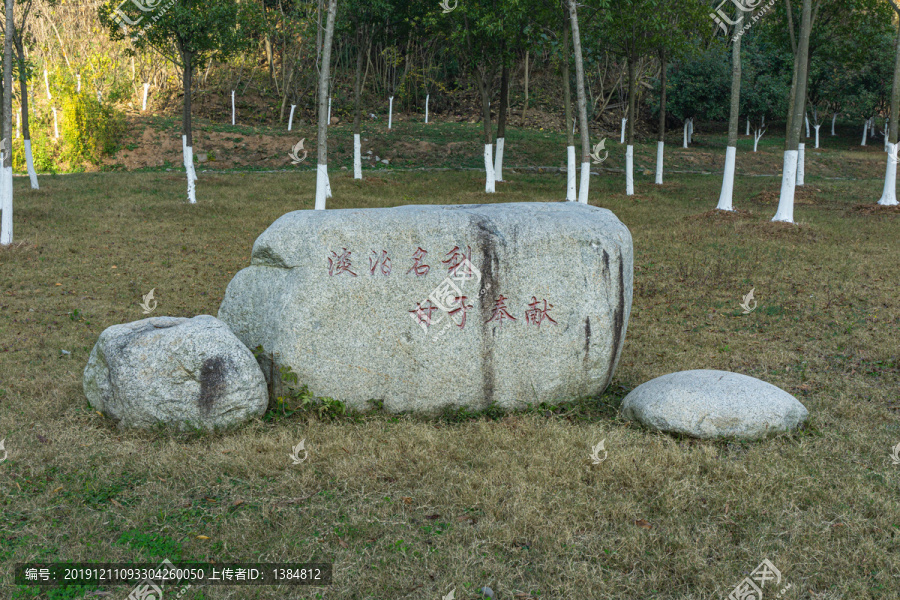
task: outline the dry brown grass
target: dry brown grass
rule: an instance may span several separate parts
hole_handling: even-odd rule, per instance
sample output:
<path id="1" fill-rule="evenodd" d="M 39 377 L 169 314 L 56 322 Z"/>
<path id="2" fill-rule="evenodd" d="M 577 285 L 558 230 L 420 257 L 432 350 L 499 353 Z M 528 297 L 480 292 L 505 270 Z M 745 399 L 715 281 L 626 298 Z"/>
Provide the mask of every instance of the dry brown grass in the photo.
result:
<path id="1" fill-rule="evenodd" d="M 803 227 L 769 223 L 774 208 L 686 220 L 716 204 L 718 177 L 678 176 L 676 192 L 638 180 L 641 203 L 620 196 L 623 175 L 593 178 L 592 197 L 629 225 L 635 244 L 635 301 L 617 377 L 604 396 L 516 414 L 447 415 L 438 421 L 376 413 L 329 419 L 311 413 L 273 414 L 230 433 L 180 434 L 163 431 L 119 431 L 87 406 L 80 384 L 87 357 L 101 330 L 114 324 L 141 319 L 140 296 L 155 287 L 159 315 L 216 314 L 229 279 L 248 263 L 253 240 L 286 211 L 313 208 L 314 174 L 200 175 L 197 206 L 184 204 L 184 179 L 161 173 L 44 177 L 40 194 L 16 180 L 16 233 L 29 244 L 0 252 L 0 432 L 10 456 L 0 467 L 2 598 L 32 597 L 12 582 L 12 564 L 32 560 L 114 561 L 334 561 L 334 583 L 327 588 L 211 587 L 187 592 L 186 599 L 440 598 L 455 587 L 457 599 L 478 599 L 477 589 L 488 584 L 500 598 L 723 598 L 766 557 L 782 571 L 786 599 L 838 598 L 852 600 L 896 598 L 900 583 L 900 466 L 892 465 L 888 453 L 900 440 L 897 217 L 799 204 L 795 215 Z M 760 443 L 708 442 L 649 432 L 619 418 L 617 408 L 627 390 L 664 373 L 695 368 L 725 369 L 760 377 L 796 395 L 811 411 L 803 430 Z M 361 183 L 335 173 L 330 208 L 392 206 L 416 202 L 560 200 L 565 175 L 520 175 L 488 197 L 478 173 L 383 174 Z M 824 198 L 879 196 L 880 181 L 817 184 Z M 779 182 L 737 178 L 735 206 Z M 310 459 L 295 467 L 286 455 L 304 438 Z M 744 316 L 737 304 L 754 286 L 759 309 Z M 609 456 L 597 466 L 588 457 L 593 445 L 604 439 Z"/>

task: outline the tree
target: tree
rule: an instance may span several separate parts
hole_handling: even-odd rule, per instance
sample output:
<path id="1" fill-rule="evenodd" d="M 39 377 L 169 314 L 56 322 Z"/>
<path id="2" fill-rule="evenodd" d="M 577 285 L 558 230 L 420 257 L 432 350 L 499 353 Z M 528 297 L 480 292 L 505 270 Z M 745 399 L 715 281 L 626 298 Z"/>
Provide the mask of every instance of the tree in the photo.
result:
<path id="1" fill-rule="evenodd" d="M 798 163 L 798 149 L 803 116 L 805 111 L 808 67 L 809 45 L 812 12 L 811 8 L 812 0 L 803 0 L 801 14 L 801 21 L 799 45 L 798 51 L 795 55 L 795 66 L 792 87 L 793 105 L 788 116 L 788 122 L 789 126 L 786 137 L 783 164 L 783 173 L 781 190 L 778 208 L 772 220 L 793 223 L 793 205 Z"/>
<path id="2" fill-rule="evenodd" d="M 0 153 L 2 153 L 2 172 L 0 172 L 0 190 L 2 213 L 0 220 L 0 245 L 10 245 L 13 240 L 13 223 L 12 219 L 13 203 L 13 186 L 11 149 L 12 131 L 12 74 L 13 70 L 12 53 L 12 40 L 14 35 L 13 0 L 5 0 L 5 28 L 3 70 L 3 89 L 2 142 L 0 142 Z"/>
<path id="3" fill-rule="evenodd" d="M 324 210 L 326 201 L 326 189 L 330 187 L 328 182 L 327 159 L 328 100 L 330 87 L 330 66 L 333 36 L 337 9 L 336 0 L 328 0 L 328 11 L 320 69 L 318 101 L 317 169 L 317 179 L 315 203 L 315 210 Z"/>
<path id="4" fill-rule="evenodd" d="M 735 33 L 732 48 L 732 74 L 730 111 L 725 165 L 722 186 L 717 207 L 718 210 L 733 211 L 732 202 L 735 168 L 737 133 L 740 103 L 741 75 L 741 64 L 740 49 L 742 36 L 737 34 L 737 28 L 742 26 L 744 17 L 742 9 L 738 7 L 736 11 Z"/>
<path id="5" fill-rule="evenodd" d="M 28 80 L 32 74 L 32 65 L 25 59 L 24 44 L 24 34 L 33 4 L 32 0 L 27 0 L 24 5 L 17 19 L 14 19 L 14 33 L 12 39 L 14 47 L 16 64 L 20 88 L 21 124 L 27 168 L 32 189 L 40 189 L 34 165 L 31 143 L 30 126 L 30 116 L 28 100 Z"/>
<path id="6" fill-rule="evenodd" d="M 578 202 L 588 204 L 590 168 L 590 137 L 588 125 L 584 76 L 584 65 L 583 61 L 579 26 L 577 13 L 576 0 L 567 0 L 572 31 L 576 74 L 576 86 L 582 149 L 581 178 Z"/>
<path id="7" fill-rule="evenodd" d="M 891 96 L 890 123 L 888 146 L 888 155 L 884 187 L 882 195 L 878 202 L 879 205 L 888 206 L 898 206 L 898 201 L 896 193 L 896 184 L 898 145 L 898 124 L 900 112 L 900 20 L 898 20 L 898 32 L 895 44 L 895 61 Z M 892 4 L 900 16 L 900 9 L 893 2 Z"/>
<path id="8" fill-rule="evenodd" d="M 257 5 L 235 0 L 218 0 L 214 3 L 203 0 L 176 0 L 174 4 L 159 6 L 150 17 L 144 8 L 136 9 L 136 3 L 124 3 L 115 8 L 108 4 L 100 7 L 100 18 L 112 39 L 130 39 L 134 49 L 152 49 L 181 69 L 184 95 L 182 130 L 184 162 L 188 180 L 188 196 L 190 204 L 196 203 L 194 183 L 197 178 L 193 165 L 193 143 L 191 123 L 191 92 L 194 72 L 206 66 L 210 60 L 224 61 L 250 45 L 254 37 L 252 34 L 257 23 Z"/>

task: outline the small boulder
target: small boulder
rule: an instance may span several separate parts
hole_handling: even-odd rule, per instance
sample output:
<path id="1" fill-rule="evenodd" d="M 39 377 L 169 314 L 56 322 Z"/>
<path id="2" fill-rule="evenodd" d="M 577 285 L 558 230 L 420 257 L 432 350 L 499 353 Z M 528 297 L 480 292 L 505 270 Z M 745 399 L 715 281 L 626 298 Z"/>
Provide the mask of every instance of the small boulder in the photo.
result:
<path id="1" fill-rule="evenodd" d="M 208 154 L 204 152 L 199 152 L 201 153 L 197 153 L 197 162 L 200 163 L 204 163 L 208 162 Z"/>
<path id="2" fill-rule="evenodd" d="M 693 370 L 667 374 L 640 385 L 625 397 L 621 410 L 625 418 L 637 421 L 650 429 L 683 434 L 703 439 L 728 437 L 746 440 L 760 439 L 793 429 L 806 420 L 809 412 L 796 398 L 776 386 L 755 378 L 732 372 L 713 370 Z"/>
<path id="3" fill-rule="evenodd" d="M 206 429 L 229 426 L 263 414 L 267 408 L 268 398 L 265 378 L 254 356 L 231 331 L 226 324 L 209 315 L 200 315 L 193 318 L 155 317 L 109 327 L 102 332 L 91 354 L 84 372 L 83 384 L 86 397 L 92 407 L 118 422 L 119 427 L 150 427 L 161 421 L 183 430 L 191 426 Z"/>

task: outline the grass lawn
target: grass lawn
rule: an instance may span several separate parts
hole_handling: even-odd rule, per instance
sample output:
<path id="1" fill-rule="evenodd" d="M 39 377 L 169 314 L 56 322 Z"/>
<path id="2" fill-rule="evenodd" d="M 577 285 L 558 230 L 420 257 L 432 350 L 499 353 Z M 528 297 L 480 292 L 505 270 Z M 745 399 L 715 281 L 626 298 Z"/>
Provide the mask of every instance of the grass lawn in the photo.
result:
<path id="1" fill-rule="evenodd" d="M 86 404 L 81 379 L 90 351 L 105 327 L 146 318 L 138 304 L 151 287 L 159 304 L 154 315 L 216 315 L 230 278 L 248 264 L 253 241 L 282 213 L 313 208 L 315 173 L 200 173 L 196 205 L 186 205 L 184 172 L 97 173 L 41 177 L 41 191 L 30 191 L 26 177 L 15 179 L 15 245 L 0 251 L 0 434 L 9 456 L 0 467 L 0 598 L 83 598 L 86 589 L 111 591 L 125 599 L 133 585 L 51 590 L 13 585 L 13 564 L 26 561 L 121 562 L 333 562 L 333 584 L 323 587 L 209 587 L 188 589 L 182 599 L 440 599 L 454 588 L 456 600 L 481 598 L 478 589 L 487 584 L 500 599 L 721 599 L 766 558 L 781 571 L 782 582 L 765 588 L 765 598 L 802 599 L 889 599 L 900 594 L 900 465 L 891 464 L 891 448 L 900 442 L 900 268 L 897 263 L 900 211 L 874 208 L 882 187 L 884 153 L 854 150 L 852 139 L 820 153 L 807 150 L 806 189 L 798 194 L 794 225 L 773 223 L 780 177 L 749 177 L 751 171 L 778 174 L 782 139 L 767 135 L 759 147 L 769 163 L 738 162 L 734 214 L 715 214 L 721 176 L 671 173 L 662 187 L 638 171 L 635 196 L 624 195 L 624 175 L 605 172 L 591 179 L 592 204 L 611 209 L 632 233 L 635 251 L 634 303 L 620 364 L 612 384 L 603 396 L 511 414 L 454 412 L 432 420 L 380 412 L 334 416 L 334 411 L 278 409 L 234 432 L 213 434 L 118 430 Z M 811 412 L 802 430 L 759 443 L 711 442 L 649 432 L 617 416 L 622 397 L 639 384 L 669 372 L 701 368 L 730 370 L 761 378 L 795 395 Z M 507 170 L 496 194 L 487 195 L 479 172 L 396 172 L 386 169 L 357 182 L 345 171 L 332 171 L 330 208 L 563 200 L 565 174 Z M 725 138 L 710 134 L 701 148 L 666 150 L 674 165 L 722 168 Z M 303 438 L 310 458 L 295 466 L 287 455 Z M 651 170 L 656 142 L 649 140 L 635 153 Z M 738 304 L 752 287 L 760 305 L 745 316 Z M 594 466 L 588 454 L 603 439 L 609 458 Z M 507 164 L 521 164 L 507 142 Z"/>

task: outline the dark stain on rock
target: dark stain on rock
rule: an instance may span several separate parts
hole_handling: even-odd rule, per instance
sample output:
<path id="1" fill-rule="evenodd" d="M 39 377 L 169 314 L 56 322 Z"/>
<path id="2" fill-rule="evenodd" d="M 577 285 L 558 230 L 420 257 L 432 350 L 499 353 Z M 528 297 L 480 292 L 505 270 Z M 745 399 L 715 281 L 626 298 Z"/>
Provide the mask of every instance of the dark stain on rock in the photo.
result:
<path id="1" fill-rule="evenodd" d="M 489 406 L 493 402 L 495 382 L 495 368 L 493 360 L 493 344 L 491 326 L 488 322 L 491 318 L 492 310 L 496 300 L 499 288 L 498 276 L 499 262 L 496 251 L 496 244 L 497 238 L 502 237 L 490 221 L 481 215 L 473 214 L 472 217 L 476 235 L 476 242 L 482 261 L 478 267 L 482 273 L 481 288 L 474 293 L 478 294 L 482 289 L 486 291 L 480 300 L 480 313 L 482 332 L 482 387 L 485 406 Z"/>
<path id="2" fill-rule="evenodd" d="M 613 344 L 609 366 L 609 373 L 604 389 L 608 386 L 612 379 L 624 336 L 624 308 L 625 303 L 624 276 L 624 260 L 620 251 L 619 255 L 618 266 L 619 275 L 618 282 L 618 299 L 616 307 L 614 311 L 612 320 L 613 326 Z"/>
<path id="3" fill-rule="evenodd" d="M 605 249 L 603 250 L 602 250 L 604 269 L 604 274 L 608 277 L 610 272 L 609 263 L 609 255 Z"/>
<path id="4" fill-rule="evenodd" d="M 591 336 L 591 332 L 590 319 L 588 315 L 585 321 L 585 341 L 584 350 L 585 354 L 584 359 L 584 366 L 586 369 L 589 368 L 589 357 Z"/>
<path id="5" fill-rule="evenodd" d="M 226 381 L 226 362 L 221 355 L 204 360 L 200 370 L 200 394 L 198 403 L 202 413 L 208 414 L 217 400 L 224 394 Z"/>

